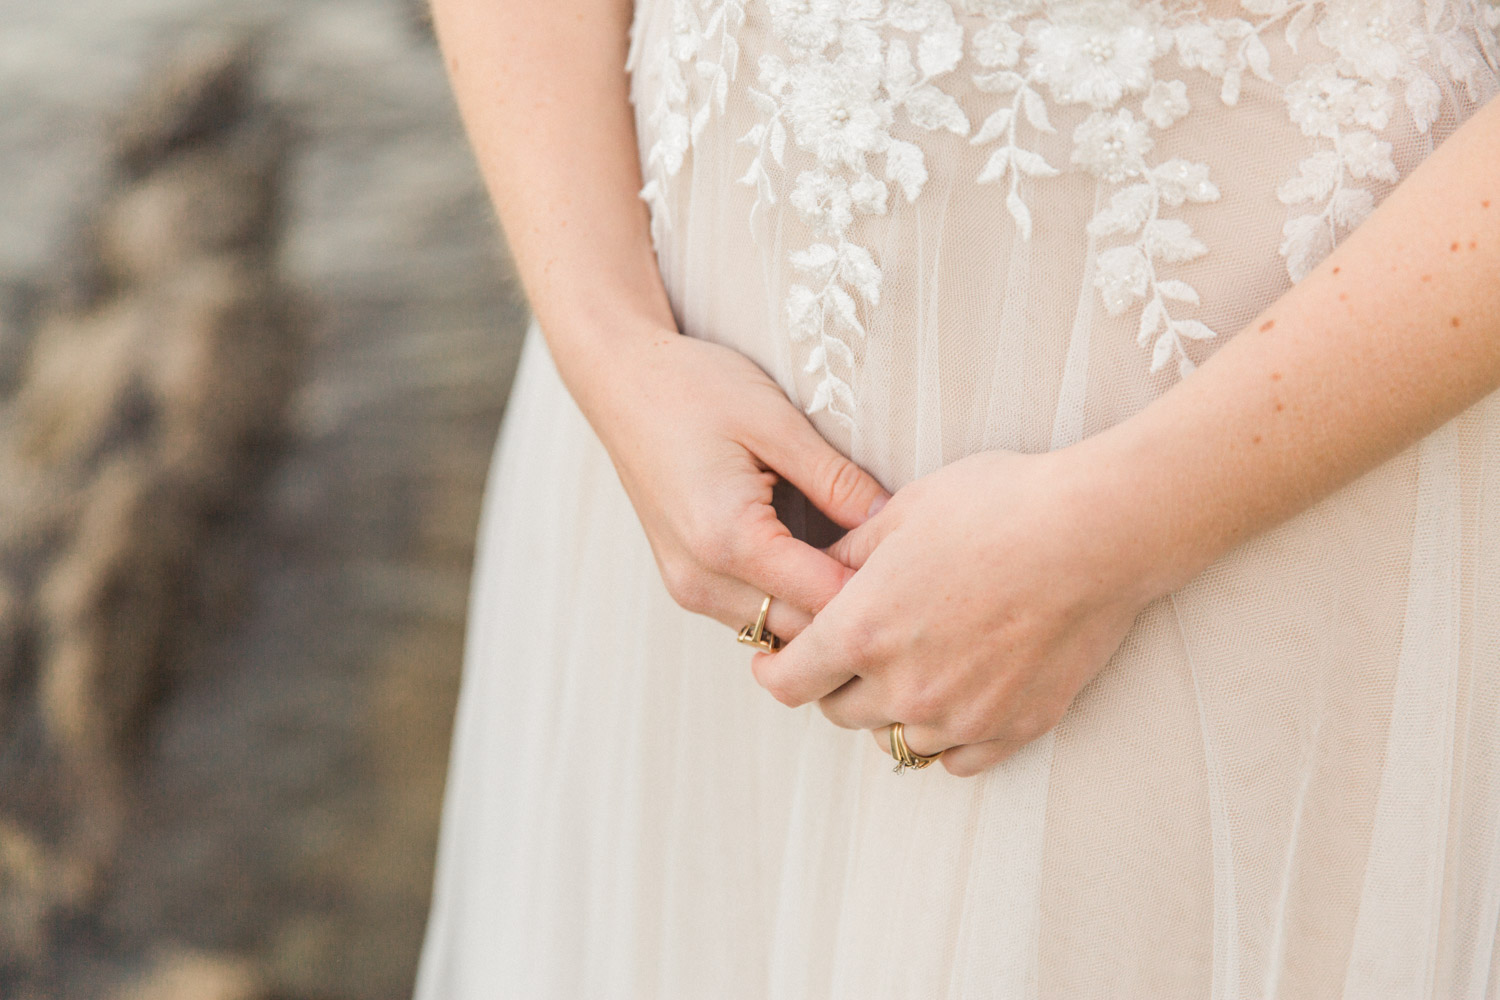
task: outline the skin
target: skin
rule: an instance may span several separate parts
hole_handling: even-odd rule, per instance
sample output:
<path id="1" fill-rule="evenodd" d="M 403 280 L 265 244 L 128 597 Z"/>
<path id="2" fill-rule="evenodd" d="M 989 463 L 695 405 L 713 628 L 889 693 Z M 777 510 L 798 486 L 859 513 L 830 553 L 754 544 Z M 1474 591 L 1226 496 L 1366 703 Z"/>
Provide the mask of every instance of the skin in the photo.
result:
<path id="1" fill-rule="evenodd" d="M 953 774 L 977 774 L 1054 726 L 1079 690 L 1104 666 L 1143 607 L 1181 587 L 1228 550 L 1298 513 L 1420 439 L 1500 385 L 1500 100 L 1485 107 L 1426 159 L 1332 255 L 1190 376 L 1130 419 L 1071 447 L 1039 456 L 989 451 L 951 464 L 887 497 L 879 484 L 827 445 L 766 375 L 739 354 L 678 333 L 650 244 L 624 66 L 630 4 L 619 0 L 577 0 L 566 5 L 433 0 L 434 17 L 457 97 L 524 285 L 563 379 L 608 450 L 649 538 L 667 587 L 678 602 L 735 628 L 753 618 L 764 593 L 775 595 L 768 627 L 792 641 L 780 653 L 753 657 L 756 679 L 786 705 L 814 702 L 838 725 L 871 729 L 884 750 L 887 724 L 899 719 L 915 752 L 946 750 L 941 761 Z M 769 504 L 777 475 L 787 478 L 850 533 L 825 554 L 792 539 Z"/>
<path id="2" fill-rule="evenodd" d="M 978 453 L 902 489 L 880 513 L 831 549 L 859 571 L 798 638 L 776 655 L 757 655 L 754 670 L 760 683 L 789 706 L 818 699 L 825 714 L 840 726 L 871 729 L 884 749 L 889 722 L 903 721 L 908 745 L 918 754 L 947 749 L 941 761 L 955 775 L 978 774 L 1054 726 L 1079 690 L 1104 666 L 1141 608 L 1181 587 L 1234 546 L 1288 519 L 1425 436 L 1500 386 L 1500 101 L 1490 101 L 1427 158 L 1335 252 L 1187 378 L 1131 418 L 1072 447 L 1041 455 Z"/>
<path id="3" fill-rule="evenodd" d="M 524 287 L 563 380 L 608 451 L 644 528 L 668 590 L 679 604 L 735 628 L 754 620 L 766 593 L 776 595 L 766 627 L 781 637 L 793 637 L 841 588 L 853 570 L 824 552 L 793 538 L 771 507 L 772 485 L 783 476 L 839 525 L 852 529 L 889 497 L 880 484 L 826 442 L 769 376 L 738 352 L 678 333 L 649 236 L 648 210 L 637 195 L 642 183 L 625 67 L 631 4 L 625 0 L 574 0 L 568 4 L 453 0 L 433 0 L 432 13 L 458 102 Z"/>

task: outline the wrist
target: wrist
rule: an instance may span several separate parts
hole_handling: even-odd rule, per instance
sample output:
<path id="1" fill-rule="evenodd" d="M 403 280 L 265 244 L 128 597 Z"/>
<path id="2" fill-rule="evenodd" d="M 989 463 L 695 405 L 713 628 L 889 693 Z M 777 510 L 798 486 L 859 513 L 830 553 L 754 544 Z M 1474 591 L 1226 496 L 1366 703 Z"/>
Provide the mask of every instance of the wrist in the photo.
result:
<path id="1" fill-rule="evenodd" d="M 606 441 L 609 429 L 618 425 L 629 412 L 647 402 L 658 382 L 649 372 L 658 362 L 656 349 L 680 337 L 676 328 L 654 318 L 620 315 L 602 321 L 574 317 L 539 321 L 559 375 L 590 424 Z"/>
<path id="2" fill-rule="evenodd" d="M 1167 441 L 1133 418 L 1053 454 L 1067 490 L 1077 498 L 1094 544 L 1108 544 L 1117 550 L 1118 564 L 1129 569 L 1116 584 L 1133 594 L 1141 606 L 1182 588 L 1223 553 L 1213 537 L 1194 518 L 1178 487 L 1183 473 Z"/>

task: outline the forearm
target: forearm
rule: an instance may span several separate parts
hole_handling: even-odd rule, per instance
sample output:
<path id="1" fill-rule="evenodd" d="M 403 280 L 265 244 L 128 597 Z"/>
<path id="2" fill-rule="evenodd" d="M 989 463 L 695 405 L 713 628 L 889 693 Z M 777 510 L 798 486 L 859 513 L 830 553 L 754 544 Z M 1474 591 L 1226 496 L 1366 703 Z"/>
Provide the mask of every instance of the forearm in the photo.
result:
<path id="1" fill-rule="evenodd" d="M 1082 443 L 1079 467 L 1105 470 L 1099 480 L 1111 498 L 1105 503 L 1130 518 L 1135 529 L 1121 533 L 1143 551 L 1131 555 L 1161 569 L 1149 586 L 1158 594 L 1179 588 L 1227 550 L 1300 512 L 1433 431 L 1500 385 L 1500 101 L 1491 101 L 1428 157 L 1334 253 L 1194 373 L 1132 418 Z"/>
<path id="2" fill-rule="evenodd" d="M 628 343 L 645 341 L 676 330 L 650 239 L 647 209 L 637 195 L 642 184 L 625 65 L 632 4 L 627 0 L 574 0 L 564 3 L 511 0 L 431 0 L 434 19 L 458 103 L 525 290 L 565 380 L 574 393 L 608 382 L 607 369 Z"/>

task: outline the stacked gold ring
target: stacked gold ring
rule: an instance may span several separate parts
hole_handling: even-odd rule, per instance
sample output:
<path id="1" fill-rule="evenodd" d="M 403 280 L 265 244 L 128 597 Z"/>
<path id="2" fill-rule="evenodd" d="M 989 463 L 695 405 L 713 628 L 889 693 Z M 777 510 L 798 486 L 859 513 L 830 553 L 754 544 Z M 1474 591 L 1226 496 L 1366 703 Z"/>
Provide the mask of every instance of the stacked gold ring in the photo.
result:
<path id="1" fill-rule="evenodd" d="M 904 737 L 904 723 L 893 723 L 890 727 L 889 735 L 891 756 L 896 760 L 895 773 L 900 774 L 907 768 L 916 769 L 925 768 L 940 758 L 943 751 L 928 755 L 915 754 L 907 744 Z"/>
<path id="2" fill-rule="evenodd" d="M 782 639 L 765 629 L 765 625 L 772 599 L 768 594 L 762 603 L 757 620 L 752 624 L 746 625 L 739 631 L 737 639 L 740 643 L 757 647 L 768 653 L 774 653 L 782 647 Z"/>

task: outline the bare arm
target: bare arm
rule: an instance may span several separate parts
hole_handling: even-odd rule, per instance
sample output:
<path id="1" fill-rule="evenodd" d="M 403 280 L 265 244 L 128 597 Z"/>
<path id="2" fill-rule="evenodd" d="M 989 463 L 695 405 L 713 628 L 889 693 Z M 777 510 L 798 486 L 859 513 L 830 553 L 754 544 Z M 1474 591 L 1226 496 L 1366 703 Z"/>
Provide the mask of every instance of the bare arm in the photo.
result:
<path id="1" fill-rule="evenodd" d="M 1148 584 L 1158 593 L 1178 588 L 1234 545 L 1286 520 L 1434 430 L 1500 385 L 1500 101 L 1491 101 L 1434 151 L 1334 253 L 1201 368 L 1130 420 L 1079 445 L 1083 461 L 1103 459 L 1141 525 L 1157 528 L 1136 538 L 1169 557 Z"/>
<path id="2" fill-rule="evenodd" d="M 640 519 L 669 590 L 681 605 L 735 627 L 754 620 L 764 594 L 775 597 L 767 627 L 786 638 L 796 634 L 841 587 L 850 571 L 830 556 L 793 538 L 771 505 L 773 481 L 784 476 L 834 521 L 853 528 L 885 493 L 877 482 L 829 445 L 767 375 L 742 355 L 701 339 L 679 336 L 651 243 L 625 66 L 632 4 L 622 0 L 432 0 L 434 18 L 458 102 L 530 302 L 563 380 L 603 442 Z"/>
<path id="3" fill-rule="evenodd" d="M 633 343 L 677 332 L 649 237 L 647 210 L 636 194 L 642 185 L 625 65 L 632 5 L 628 0 L 432 0 L 434 19 L 457 99 L 522 283 L 565 379 L 577 396 L 599 381 L 587 371 Z"/>

